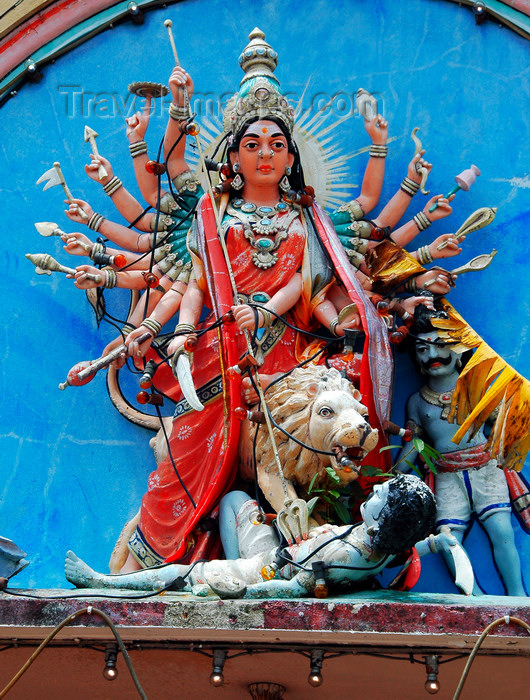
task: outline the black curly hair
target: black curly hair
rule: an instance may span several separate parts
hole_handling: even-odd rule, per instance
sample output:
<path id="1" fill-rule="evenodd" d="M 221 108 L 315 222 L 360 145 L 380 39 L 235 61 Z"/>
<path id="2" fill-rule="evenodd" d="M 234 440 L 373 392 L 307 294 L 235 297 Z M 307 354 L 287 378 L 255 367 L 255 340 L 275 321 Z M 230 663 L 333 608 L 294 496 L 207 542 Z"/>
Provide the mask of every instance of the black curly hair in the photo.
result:
<path id="1" fill-rule="evenodd" d="M 406 551 L 428 535 L 434 526 L 436 510 L 436 503 L 434 495 L 429 487 L 416 476 L 402 474 L 389 481 L 388 499 L 380 514 L 378 531 L 372 540 L 373 547 L 381 554 L 396 554 Z"/>

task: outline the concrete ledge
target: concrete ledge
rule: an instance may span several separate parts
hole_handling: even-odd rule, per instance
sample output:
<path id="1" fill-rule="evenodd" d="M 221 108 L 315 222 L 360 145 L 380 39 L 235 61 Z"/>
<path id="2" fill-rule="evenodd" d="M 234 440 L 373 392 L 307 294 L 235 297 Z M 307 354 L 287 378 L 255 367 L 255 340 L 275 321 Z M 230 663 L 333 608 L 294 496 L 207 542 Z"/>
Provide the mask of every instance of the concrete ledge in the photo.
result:
<path id="1" fill-rule="evenodd" d="M 0 639 L 30 644 L 42 640 L 53 628 L 70 614 L 91 605 L 105 612 L 119 628 L 124 640 L 178 645 L 197 643 L 232 645 L 242 643 L 263 646 L 283 644 L 334 647 L 395 649 L 415 651 L 420 649 L 464 651 L 471 649 L 483 629 L 495 619 L 510 615 L 530 623 L 530 601 L 526 598 L 494 597 L 467 598 L 463 596 L 405 593 L 378 591 L 322 600 L 245 600 L 223 601 L 216 598 L 199 599 L 187 594 L 165 594 L 152 599 L 134 600 L 120 592 L 113 592 L 118 598 L 96 598 L 94 594 L 107 596 L 108 591 L 77 591 L 81 598 L 49 600 L 61 595 L 71 595 L 74 591 L 54 590 L 16 591 L 46 598 L 40 599 L 0 594 Z M 517 624 L 502 624 L 495 628 L 482 645 L 482 651 L 488 653 L 530 656 L 530 635 Z M 77 643 L 81 640 L 101 641 L 111 639 L 111 632 L 97 615 L 86 614 L 63 629 L 53 642 Z"/>

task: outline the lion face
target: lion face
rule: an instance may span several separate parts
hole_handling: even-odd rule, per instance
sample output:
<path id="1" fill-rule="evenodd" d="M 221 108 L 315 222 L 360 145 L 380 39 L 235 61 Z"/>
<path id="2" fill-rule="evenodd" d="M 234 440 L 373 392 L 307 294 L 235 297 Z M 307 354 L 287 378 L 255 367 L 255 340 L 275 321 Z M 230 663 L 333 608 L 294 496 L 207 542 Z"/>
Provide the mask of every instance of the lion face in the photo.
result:
<path id="1" fill-rule="evenodd" d="M 366 408 L 359 400 L 359 392 L 340 390 L 328 391 L 324 390 L 318 393 L 313 403 L 309 424 L 309 431 L 310 443 L 319 450 L 330 451 L 337 447 L 344 451 L 355 461 L 359 461 L 370 451 L 375 447 L 378 441 L 378 431 L 372 428 L 367 421 L 368 412 Z M 335 458 L 331 458 L 332 465 L 342 478 L 349 481 Z"/>
<path id="2" fill-rule="evenodd" d="M 342 467 L 335 457 L 320 454 L 311 448 L 328 452 L 337 447 L 346 452 L 352 461 L 359 461 L 378 443 L 378 431 L 371 428 L 367 421 L 368 410 L 360 401 L 361 395 L 348 380 L 344 379 L 337 370 L 320 366 L 311 365 L 295 369 L 292 373 L 270 388 L 267 393 L 267 403 L 274 419 L 293 439 L 275 429 L 277 449 L 285 478 L 295 485 L 299 495 L 306 496 L 308 487 L 316 474 L 316 487 L 328 479 L 326 467 L 334 468 L 343 486 L 358 477 L 356 469 Z M 271 474 L 276 472 L 274 452 L 266 430 L 258 430 L 255 448 L 260 486 L 265 475 L 272 482 Z M 281 483 L 277 489 L 279 495 L 277 505 L 281 510 L 283 494 Z M 272 505 L 276 507 L 273 501 L 269 486 L 266 494 Z"/>

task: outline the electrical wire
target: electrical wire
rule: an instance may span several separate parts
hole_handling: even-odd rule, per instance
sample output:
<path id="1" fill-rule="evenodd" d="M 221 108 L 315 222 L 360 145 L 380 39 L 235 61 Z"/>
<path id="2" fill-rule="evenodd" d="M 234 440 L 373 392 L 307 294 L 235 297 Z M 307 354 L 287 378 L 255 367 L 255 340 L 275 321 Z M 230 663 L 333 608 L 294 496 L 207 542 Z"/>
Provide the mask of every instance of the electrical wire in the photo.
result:
<path id="1" fill-rule="evenodd" d="M 54 628 L 51 633 L 47 636 L 36 650 L 0 693 L 0 700 L 2 699 L 24 674 L 44 649 L 61 630 L 68 624 L 78 617 L 84 614 L 95 614 L 103 619 L 114 635 L 139 695 L 144 700 L 148 700 L 135 671 L 131 660 L 118 630 L 108 615 L 102 611 L 89 605 L 87 608 L 77 611 L 66 618 Z"/>
<path id="2" fill-rule="evenodd" d="M 466 664 L 455 693 L 452 700 L 458 700 L 467 678 L 470 668 L 479 649 L 487 635 L 489 634 L 492 629 L 501 624 L 508 624 L 512 623 L 517 624 L 525 629 L 530 635 L 530 625 L 518 618 L 511 616 L 504 616 L 488 624 L 476 642 Z"/>
<path id="3" fill-rule="evenodd" d="M 15 597 L 20 597 L 41 600 L 61 600 L 89 598 L 95 598 L 119 600 L 139 600 L 158 596 L 170 589 L 174 582 L 173 581 L 164 587 L 158 590 L 135 596 L 126 595 L 120 596 L 114 596 L 107 594 L 74 594 L 55 596 L 40 596 L 27 593 L 20 593 L 16 592 L 12 589 L 3 589 L 2 592 Z M 119 576 L 123 574 L 115 574 L 115 576 Z M 189 574 L 189 570 L 186 574 L 186 576 Z"/>

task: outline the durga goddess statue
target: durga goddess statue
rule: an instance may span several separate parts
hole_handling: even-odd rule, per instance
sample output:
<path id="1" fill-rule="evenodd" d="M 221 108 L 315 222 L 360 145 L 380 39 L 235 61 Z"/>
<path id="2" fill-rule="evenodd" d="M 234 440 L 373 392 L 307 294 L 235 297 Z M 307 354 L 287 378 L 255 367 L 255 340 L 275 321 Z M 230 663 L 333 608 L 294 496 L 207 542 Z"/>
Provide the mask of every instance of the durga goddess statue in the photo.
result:
<path id="1" fill-rule="evenodd" d="M 128 354 L 143 367 L 144 356 L 156 370 L 155 388 L 175 401 L 175 413 L 167 438 L 167 455 L 149 477 L 139 516 L 131 522 L 115 569 L 124 573 L 170 561 L 191 561 L 220 554 L 205 524 L 236 478 L 242 419 L 260 407 L 267 423 L 266 388 L 303 363 L 333 363 L 337 338 L 353 330 L 361 350 L 356 368 L 349 376 L 357 385 L 371 427 L 379 431 L 378 445 L 370 454 L 369 463 L 385 470 L 389 466 L 384 433 L 390 417 L 392 362 L 389 328 L 396 335 L 396 319 L 404 333 L 416 304 L 432 305 L 432 298 L 416 294 L 425 288 L 434 294 L 446 294 L 454 283 L 452 275 L 438 268 L 427 271 L 424 266 L 435 258 L 457 255 L 461 240 L 447 233 L 410 255 L 403 247 L 435 220 L 451 214 L 450 199 L 434 196 L 410 222 L 393 231 L 420 186 L 421 173 L 431 170 L 421 150 L 413 157 L 401 186 L 375 220 L 366 217 L 378 203 L 384 176 L 388 124 L 380 114 L 365 113 L 365 129 L 373 141 L 359 196 L 327 215 L 315 196 L 316 170 L 308 169 L 304 143 L 307 134 L 295 124 L 295 112 L 282 93 L 275 73 L 278 57 L 258 28 L 238 60 L 244 73 L 238 92 L 231 98 L 224 113 L 223 130 L 204 158 L 190 110 L 193 81 L 178 64 L 169 81 L 173 100 L 164 141 L 164 164 L 149 160 L 144 139 L 150 107 L 128 119 L 127 134 L 140 191 L 156 213 L 147 213 L 114 175 L 109 161 L 96 153 L 85 172 L 101 184 L 117 208 L 141 233 L 106 219 L 81 200 L 71 199 L 67 214 L 72 221 L 84 224 L 120 247 L 114 250 L 79 233 L 65 234 L 66 252 L 98 259 L 109 254 L 111 263 L 100 269 L 80 264 L 75 273 L 75 285 L 81 289 L 122 287 L 147 290 L 125 323 L 122 337 L 106 348 L 124 343 Z M 196 136 L 203 172 L 202 184 L 184 160 L 185 138 Z M 162 328 L 178 312 L 178 323 L 168 344 L 155 339 Z M 280 478 L 280 491 L 267 494 L 273 503 L 284 497 L 288 508 L 293 496 Z M 161 189 L 160 173 L 167 170 L 170 191 Z M 125 267 L 114 265 L 118 254 L 125 258 Z M 216 172 L 217 184 L 212 183 L 206 169 Z"/>

